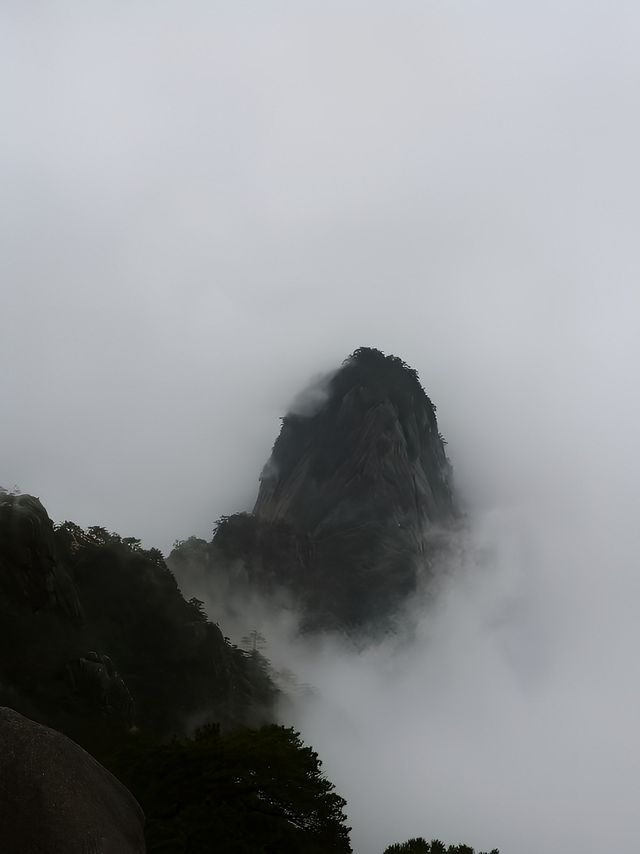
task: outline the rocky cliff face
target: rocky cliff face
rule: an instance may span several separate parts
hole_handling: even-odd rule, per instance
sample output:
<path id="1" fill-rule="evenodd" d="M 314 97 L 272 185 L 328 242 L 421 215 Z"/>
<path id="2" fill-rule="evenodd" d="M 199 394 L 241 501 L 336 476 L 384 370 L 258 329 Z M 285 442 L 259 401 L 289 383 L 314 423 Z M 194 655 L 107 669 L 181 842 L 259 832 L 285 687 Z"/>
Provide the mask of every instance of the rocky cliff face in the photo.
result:
<path id="1" fill-rule="evenodd" d="M 2 493 L 0 497 L 0 590 L 13 600 L 26 603 L 35 611 L 49 607 L 55 608 L 76 621 L 82 620 L 82 611 L 77 592 L 65 568 L 57 559 L 53 524 L 40 500 L 31 495 Z"/>
<path id="2" fill-rule="evenodd" d="M 362 348 L 354 353 L 328 381 L 325 399 L 313 413 L 287 415 L 261 478 L 261 485 L 254 512 L 258 518 L 268 521 L 285 521 L 296 529 L 317 537 L 329 530 L 354 522 L 393 524 L 418 532 L 426 523 L 446 520 L 455 513 L 450 467 L 437 426 L 435 409 L 420 384 L 417 374 L 400 360 L 369 348 Z"/>
<path id="3" fill-rule="evenodd" d="M 125 540 L 97 526 L 86 531 L 69 522 L 55 528 L 44 507 L 34 496 L 0 494 L 0 702 L 66 733 L 90 748 L 107 738 L 117 738 L 133 725 L 158 734 L 186 731 L 194 723 L 212 720 L 225 724 L 260 723 L 271 719 L 270 705 L 277 693 L 271 681 L 225 640 L 218 626 L 208 621 L 198 601 L 186 602 L 159 551 L 142 549 L 138 540 Z"/>
<path id="4" fill-rule="evenodd" d="M 434 555 L 433 534 L 457 518 L 450 466 L 438 428 L 435 411 L 415 372 L 399 359 L 365 347 L 355 352 L 319 389 L 317 385 L 296 409 L 285 417 L 270 459 L 263 470 L 258 497 L 252 514 L 242 514 L 222 521 L 215 534 L 211 562 L 214 567 L 226 562 L 223 572 L 239 583 L 269 592 L 285 588 L 303 609 L 307 629 L 341 628 L 349 631 L 385 625 L 408 595 L 416 589 L 420 575 L 430 573 Z"/>

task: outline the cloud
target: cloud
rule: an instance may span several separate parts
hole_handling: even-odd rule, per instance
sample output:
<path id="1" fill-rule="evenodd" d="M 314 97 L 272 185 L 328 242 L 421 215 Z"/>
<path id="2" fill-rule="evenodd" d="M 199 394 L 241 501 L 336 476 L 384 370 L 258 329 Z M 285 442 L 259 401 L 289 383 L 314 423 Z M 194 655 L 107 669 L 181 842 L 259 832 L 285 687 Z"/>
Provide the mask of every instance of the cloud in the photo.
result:
<path id="1" fill-rule="evenodd" d="M 320 410 L 327 401 L 329 397 L 329 384 L 335 372 L 332 372 L 314 376 L 305 387 L 305 388 L 296 394 L 288 408 L 287 414 L 291 414 L 306 417 L 310 417 Z"/>
<path id="2" fill-rule="evenodd" d="M 627 519 L 608 523 L 598 515 L 598 526 L 588 524 L 590 499 L 567 510 L 554 500 L 517 510 L 511 507 L 476 512 L 435 599 L 413 602 L 407 620 L 409 635 L 356 649 L 335 636 L 291 641 L 291 623 L 262 621 L 260 628 L 270 642 L 266 653 L 276 667 L 287 667 L 315 690 L 297 694 L 283 706 L 283 719 L 294 722 L 323 758 L 326 773 L 347 798 L 355 852 L 382 851 L 387 844 L 416 835 L 468 842 L 482 850 L 534 852 L 597 851 L 606 846 L 629 847 L 635 835 L 634 783 L 638 761 L 633 745 L 640 700 L 634 665 L 637 645 L 637 584 Z"/>

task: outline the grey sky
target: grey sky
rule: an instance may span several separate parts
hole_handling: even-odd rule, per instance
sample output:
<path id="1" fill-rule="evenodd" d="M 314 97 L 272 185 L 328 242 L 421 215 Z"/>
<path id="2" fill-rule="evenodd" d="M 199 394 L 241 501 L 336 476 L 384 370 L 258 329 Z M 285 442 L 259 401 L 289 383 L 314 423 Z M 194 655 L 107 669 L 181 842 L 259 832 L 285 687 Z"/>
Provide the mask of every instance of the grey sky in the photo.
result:
<path id="1" fill-rule="evenodd" d="M 82 3 L 5 3 L 0 11 L 3 123 L 0 145 L 2 241 L 3 479 L 39 493 L 55 517 L 104 524 L 167 548 L 174 537 L 207 532 L 215 516 L 251 504 L 259 472 L 287 402 L 309 375 L 335 364 L 361 343 L 396 352 L 418 368 L 452 439 L 476 446 L 478 421 L 520 419 L 530 391 L 544 394 L 532 418 L 552 418 L 553 390 L 588 376 L 604 356 L 629 368 L 637 304 L 635 235 L 638 212 L 637 34 L 640 18 L 631 5 L 557 4 L 456 3 L 226 4 L 120 3 L 99 11 Z M 451 447 L 456 467 L 462 471 L 460 448 Z"/>
<path id="2" fill-rule="evenodd" d="M 0 7 L 0 359 L 0 481 L 39 495 L 55 519 L 102 525 L 167 550 L 175 538 L 208 533 L 216 516 L 250 507 L 283 411 L 309 377 L 336 364 L 358 345 L 378 346 L 415 366 L 435 403 L 460 485 L 481 519 L 521 514 L 535 528 L 535 625 L 528 643 L 549 641 L 540 714 L 514 712 L 513 739 L 491 736 L 512 794 L 522 778 L 508 774 L 515 745 L 535 742 L 522 760 L 523 802 L 538 813 L 510 804 L 509 851 L 528 852 L 513 841 L 544 822 L 548 851 L 579 826 L 580 851 L 601 851 L 606 832 L 626 848 L 637 838 L 627 798 L 637 781 L 635 730 L 640 695 L 633 657 L 637 636 L 638 384 L 640 152 L 640 10 L 632 3 L 381 2 L 138 3 L 5 2 Z M 495 843 L 486 813 L 463 827 L 473 844 Z M 477 695 L 498 661 L 480 643 Z M 455 807 L 462 823 L 477 804 L 472 784 Z M 550 784 L 546 772 L 566 732 L 570 739 Z M 387 829 L 429 833 L 397 814 Z M 498 524 L 497 549 L 512 523 Z"/>

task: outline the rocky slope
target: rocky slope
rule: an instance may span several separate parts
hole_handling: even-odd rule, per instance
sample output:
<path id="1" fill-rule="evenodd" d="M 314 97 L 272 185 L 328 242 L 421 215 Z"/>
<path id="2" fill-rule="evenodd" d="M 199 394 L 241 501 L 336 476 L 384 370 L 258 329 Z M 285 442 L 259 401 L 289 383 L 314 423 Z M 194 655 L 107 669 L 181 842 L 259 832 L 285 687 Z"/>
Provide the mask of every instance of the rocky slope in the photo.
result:
<path id="1" fill-rule="evenodd" d="M 137 540 L 122 538 L 97 527 L 85 531 L 70 522 L 55 528 L 41 502 L 32 496 L 0 494 L 0 651 L 0 702 L 66 733 L 90 748 L 134 726 L 157 734 L 183 732 L 208 719 L 227 724 L 271 721 L 270 707 L 276 692 L 268 677 L 255 663 L 226 641 L 217 625 L 208 621 L 199 602 L 185 600 L 158 550 L 143 550 Z"/>
<path id="2" fill-rule="evenodd" d="M 421 386 L 417 374 L 399 359 L 365 347 L 348 358 L 339 370 L 301 396 L 286 418 L 262 474 L 258 497 L 252 514 L 240 514 L 221 520 L 209 549 L 199 542 L 200 562 L 205 558 L 208 577 L 217 576 L 216 586 L 227 594 L 257 590 L 271 595 L 286 591 L 302 609 L 307 630 L 335 628 L 351 632 L 388 626 L 396 611 L 417 586 L 420 578 L 431 573 L 443 530 L 457 518 L 451 470 L 438 429 L 435 408 Z M 179 575 L 189 564 L 195 542 L 173 553 L 169 561 Z"/>

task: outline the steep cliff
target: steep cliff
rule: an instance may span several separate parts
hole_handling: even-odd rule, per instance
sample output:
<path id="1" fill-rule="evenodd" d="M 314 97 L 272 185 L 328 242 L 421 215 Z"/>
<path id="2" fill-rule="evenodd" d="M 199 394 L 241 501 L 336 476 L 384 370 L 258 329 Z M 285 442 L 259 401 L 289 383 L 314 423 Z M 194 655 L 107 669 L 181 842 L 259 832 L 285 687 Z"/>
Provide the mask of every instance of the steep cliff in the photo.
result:
<path id="1" fill-rule="evenodd" d="M 270 706 L 277 693 L 267 674 L 225 640 L 219 627 L 208 621 L 198 601 L 186 601 L 159 551 L 142 549 L 137 539 L 124 539 L 97 526 L 86 531 L 69 522 L 55 528 L 41 502 L 31 495 L 0 495 L 0 702 L 67 733 L 89 748 L 134 726 L 156 733 L 187 732 L 193 724 L 211 719 L 227 725 L 241 723 L 255 724 L 271 720 Z"/>
<path id="2" fill-rule="evenodd" d="M 35 611 L 47 607 L 55 607 L 76 622 L 82 619 L 82 611 L 77 592 L 64 566 L 57 560 L 54 528 L 46 510 L 38 498 L 23 494 L 10 494 L 0 492 L 0 591 L 13 600 L 25 602 Z"/>
<path id="3" fill-rule="evenodd" d="M 252 514 L 239 514 L 220 521 L 207 557 L 209 574 L 218 574 L 232 589 L 257 590 L 269 594 L 286 591 L 303 611 L 306 630 L 337 628 L 342 630 L 383 629 L 391 623 L 395 612 L 433 568 L 438 533 L 457 517 L 451 469 L 437 425 L 435 408 L 421 386 L 417 373 L 398 358 L 364 347 L 348 358 L 339 370 L 298 399 L 293 411 L 285 416 L 271 456 L 262 473 L 258 497 Z M 175 553 L 171 564 L 179 567 L 188 555 Z"/>
<path id="4" fill-rule="evenodd" d="M 450 467 L 437 426 L 435 408 L 425 393 L 415 372 L 399 359 L 368 347 L 355 352 L 327 382 L 326 396 L 315 412 L 287 415 L 263 474 L 254 513 L 258 518 L 269 521 L 285 521 L 297 529 L 318 537 L 328 530 L 351 523 L 408 525 L 414 533 L 426 522 L 444 521 L 455 513 Z"/>

